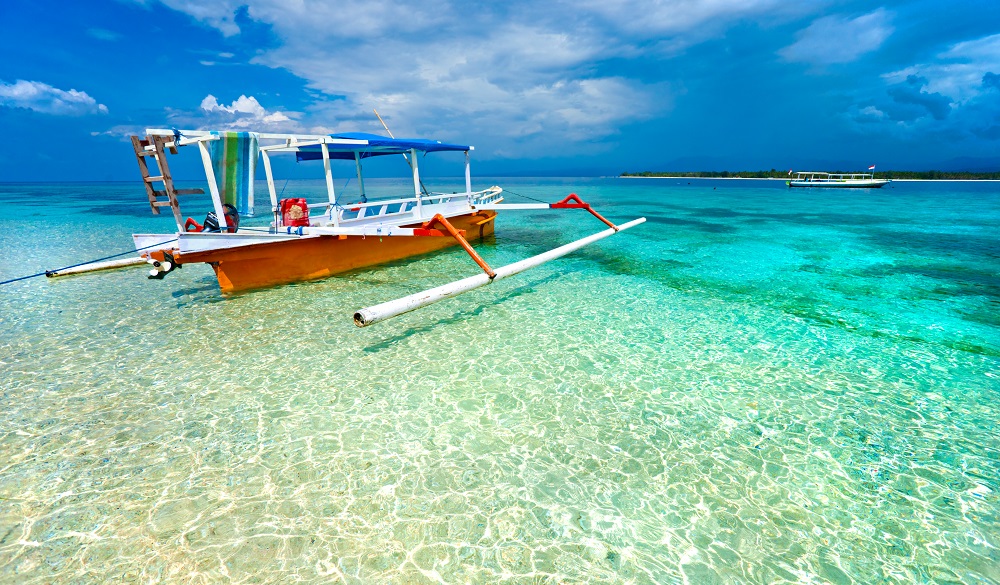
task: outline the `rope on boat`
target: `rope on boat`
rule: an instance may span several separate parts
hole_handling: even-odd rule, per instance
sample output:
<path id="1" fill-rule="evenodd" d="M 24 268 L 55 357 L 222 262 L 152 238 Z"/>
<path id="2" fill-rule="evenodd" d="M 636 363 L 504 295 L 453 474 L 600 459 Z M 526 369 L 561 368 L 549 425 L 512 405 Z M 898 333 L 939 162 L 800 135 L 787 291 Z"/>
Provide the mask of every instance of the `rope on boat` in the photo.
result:
<path id="1" fill-rule="evenodd" d="M 50 274 L 81 266 L 115 258 L 166 244 L 177 241 L 177 237 L 173 239 L 161 242 L 148 246 L 112 255 L 67 266 L 30 275 L 4 281 L 0 281 L 0 286 L 24 280 L 41 276 L 46 276 Z"/>
<path id="2" fill-rule="evenodd" d="M 533 197 L 518 193 L 514 192 L 510 189 L 504 188 L 503 192 L 517 196 L 526 198 L 537 202 L 542 203 L 548 204 L 549 202 L 538 199 Z"/>

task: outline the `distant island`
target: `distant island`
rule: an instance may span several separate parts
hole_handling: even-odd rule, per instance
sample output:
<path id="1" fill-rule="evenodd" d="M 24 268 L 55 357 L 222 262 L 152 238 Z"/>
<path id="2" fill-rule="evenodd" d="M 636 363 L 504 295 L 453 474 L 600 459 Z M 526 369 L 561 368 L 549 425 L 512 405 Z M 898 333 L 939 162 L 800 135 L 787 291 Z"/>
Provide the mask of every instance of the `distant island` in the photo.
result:
<path id="1" fill-rule="evenodd" d="M 620 177 L 673 178 L 746 178 L 769 179 L 788 179 L 789 172 L 772 169 L 768 171 L 741 171 L 737 172 L 723 171 L 673 172 L 622 172 Z M 996 172 L 937 171 L 900 171 L 890 170 L 877 172 L 878 178 L 895 179 L 926 180 L 1000 180 L 1000 171 Z M 858 173 L 863 171 L 839 171 L 829 171 L 835 173 Z"/>

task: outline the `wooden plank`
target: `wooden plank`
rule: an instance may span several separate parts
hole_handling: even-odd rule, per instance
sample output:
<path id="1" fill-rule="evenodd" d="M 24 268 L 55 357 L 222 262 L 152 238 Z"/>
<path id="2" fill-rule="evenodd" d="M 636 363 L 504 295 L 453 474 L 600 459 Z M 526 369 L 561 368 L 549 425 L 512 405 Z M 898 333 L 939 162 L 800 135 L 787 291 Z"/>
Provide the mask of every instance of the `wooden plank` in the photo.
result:
<path id="1" fill-rule="evenodd" d="M 175 196 L 186 195 L 204 194 L 204 190 L 199 188 L 200 189 L 180 189 L 175 191 Z M 163 190 L 155 190 L 154 192 L 157 197 L 168 197 L 168 194 Z"/>
<path id="2" fill-rule="evenodd" d="M 161 175 L 159 179 L 163 182 L 165 191 L 179 231 L 183 231 L 183 222 L 176 196 L 176 192 L 170 172 L 165 153 L 164 144 L 168 141 L 167 138 L 160 136 L 151 136 L 154 148 L 157 154 L 156 159 Z"/>
<path id="3" fill-rule="evenodd" d="M 160 213 L 156 205 L 156 196 L 152 187 L 146 179 L 150 176 L 145 158 L 141 154 L 145 148 L 143 142 L 149 142 L 141 140 L 136 136 L 131 136 L 131 140 L 136 156 L 141 175 L 143 179 L 143 184 L 147 193 L 152 212 L 157 215 Z"/>

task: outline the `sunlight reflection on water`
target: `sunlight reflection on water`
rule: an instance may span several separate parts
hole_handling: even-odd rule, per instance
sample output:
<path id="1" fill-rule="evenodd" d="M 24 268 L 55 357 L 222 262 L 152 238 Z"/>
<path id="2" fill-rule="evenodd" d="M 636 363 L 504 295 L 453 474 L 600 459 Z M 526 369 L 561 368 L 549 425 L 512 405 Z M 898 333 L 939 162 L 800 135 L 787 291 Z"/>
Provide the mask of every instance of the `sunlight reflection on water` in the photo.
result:
<path id="1" fill-rule="evenodd" d="M 55 281 L 36 279 L 6 286 L 0 304 L 0 581 L 21 583 L 126 581 L 489 582 L 1000 582 L 1000 446 L 996 434 L 1000 362 L 1000 258 L 993 229 L 1000 214 L 1000 194 L 991 186 L 904 184 L 877 192 L 794 192 L 765 183 L 515 179 L 494 181 L 520 194 L 555 200 L 574 190 L 615 221 L 650 216 L 651 222 L 521 276 L 361 331 L 350 322 L 352 310 L 476 272 L 459 250 L 339 277 L 222 298 L 207 266 L 188 266 L 158 283 L 133 270 Z M 161 219 L 106 214 L 116 206 L 142 207 L 133 185 L 72 187 L 82 205 L 39 216 L 15 214 L 7 204 L 68 186 L 0 186 L 0 280 L 124 248 L 131 230 L 166 229 Z M 561 215 L 545 226 L 525 225 L 509 213 L 498 220 L 496 240 L 476 246 L 493 265 L 514 261 L 602 228 L 581 215 Z"/>

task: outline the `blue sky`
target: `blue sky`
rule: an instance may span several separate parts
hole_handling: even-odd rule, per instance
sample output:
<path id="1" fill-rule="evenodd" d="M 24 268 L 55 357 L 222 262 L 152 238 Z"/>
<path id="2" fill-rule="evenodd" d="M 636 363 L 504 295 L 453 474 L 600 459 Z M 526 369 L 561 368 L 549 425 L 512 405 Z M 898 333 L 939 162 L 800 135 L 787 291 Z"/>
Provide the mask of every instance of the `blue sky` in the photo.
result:
<path id="1" fill-rule="evenodd" d="M 591 0 L 478 3 L 426 0 L 422 2 L 279 0 L 116 0 L 49 3 L 25 0 L 2 0 L 0 14 L 0 180 L 132 180 L 137 172 L 126 137 L 147 127 L 222 128 L 296 132 L 382 131 L 371 110 L 376 106 L 395 134 L 474 144 L 476 174 L 614 174 L 629 170 L 725 170 L 785 168 L 900 169 L 1000 168 L 1000 1 L 866 2 L 746 0 Z M 181 164 L 179 172 L 197 178 L 196 166 Z M 283 170 L 313 177 L 312 168 Z"/>

